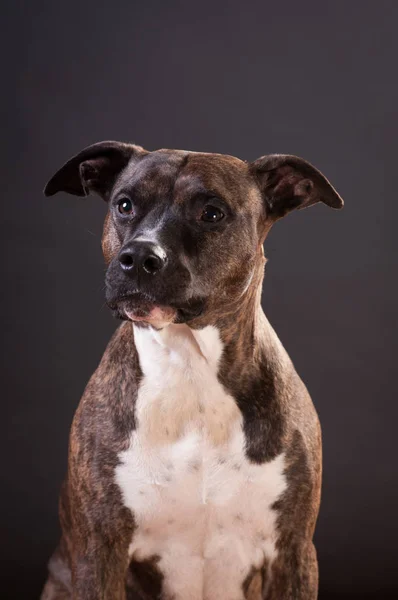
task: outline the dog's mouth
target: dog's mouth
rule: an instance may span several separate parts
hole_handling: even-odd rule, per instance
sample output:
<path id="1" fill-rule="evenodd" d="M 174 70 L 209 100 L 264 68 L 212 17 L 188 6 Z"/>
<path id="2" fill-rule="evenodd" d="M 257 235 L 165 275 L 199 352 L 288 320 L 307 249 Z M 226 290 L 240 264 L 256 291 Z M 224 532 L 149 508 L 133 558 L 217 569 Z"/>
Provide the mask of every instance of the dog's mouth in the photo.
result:
<path id="1" fill-rule="evenodd" d="M 124 313 L 128 319 L 134 322 L 140 322 L 150 324 L 156 327 L 162 327 L 175 321 L 177 315 L 176 310 L 171 307 L 157 305 L 151 302 L 145 302 L 138 305 L 129 306 L 130 302 L 128 302 L 124 309 Z"/>
<path id="2" fill-rule="evenodd" d="M 204 306 L 204 300 L 198 299 L 176 303 L 172 302 L 166 304 L 143 292 L 137 291 L 119 297 L 107 303 L 116 317 L 134 322 L 152 325 L 158 328 L 163 327 L 171 323 L 184 323 L 198 316 L 202 313 Z"/>

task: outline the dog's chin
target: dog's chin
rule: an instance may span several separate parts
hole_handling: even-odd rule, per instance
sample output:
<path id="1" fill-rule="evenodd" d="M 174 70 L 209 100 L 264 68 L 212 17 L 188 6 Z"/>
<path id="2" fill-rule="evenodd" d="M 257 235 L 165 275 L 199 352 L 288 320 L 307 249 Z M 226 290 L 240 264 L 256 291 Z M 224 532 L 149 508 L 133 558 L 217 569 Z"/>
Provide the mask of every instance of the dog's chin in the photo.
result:
<path id="1" fill-rule="evenodd" d="M 111 309 L 115 317 L 125 320 L 129 320 L 138 325 L 145 326 L 152 326 L 157 329 L 161 329 L 173 323 L 186 323 L 200 314 L 203 309 L 203 302 L 198 300 L 177 304 L 179 305 L 162 303 L 153 298 L 141 293 L 135 293 L 107 303 Z"/>
<path id="2" fill-rule="evenodd" d="M 146 308 L 141 308 L 125 309 L 125 314 L 128 320 L 145 325 L 151 325 L 157 329 L 163 328 L 175 321 L 177 315 L 177 311 L 171 307 L 167 307 L 154 305 L 148 305 Z"/>
<path id="3" fill-rule="evenodd" d="M 176 320 L 177 312 L 174 308 L 160 304 L 152 300 L 138 294 L 134 294 L 130 298 L 126 298 L 117 303 L 117 307 L 116 311 L 119 318 L 125 319 L 141 325 L 150 325 L 158 329 L 165 327 Z"/>

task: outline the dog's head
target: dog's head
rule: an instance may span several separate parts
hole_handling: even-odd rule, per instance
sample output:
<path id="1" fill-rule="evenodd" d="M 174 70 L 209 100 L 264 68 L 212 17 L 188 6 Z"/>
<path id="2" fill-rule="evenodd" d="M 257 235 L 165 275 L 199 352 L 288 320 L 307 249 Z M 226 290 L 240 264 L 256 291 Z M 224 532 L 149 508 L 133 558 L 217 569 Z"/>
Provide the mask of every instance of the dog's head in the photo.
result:
<path id="1" fill-rule="evenodd" d="M 106 300 L 116 316 L 158 326 L 173 322 L 195 322 L 200 317 L 202 323 L 212 323 L 217 312 L 237 305 L 249 287 L 257 266 L 263 262 L 262 244 L 272 224 L 294 208 L 304 208 L 321 201 L 333 208 L 342 208 L 343 201 L 325 177 L 305 160 L 289 155 L 268 155 L 250 163 L 226 155 L 167 150 L 149 152 L 138 146 L 116 142 L 102 142 L 88 147 L 71 159 L 54 175 L 45 188 L 45 194 L 50 196 L 60 191 L 82 196 L 94 191 L 107 201 L 109 208 L 104 227 L 102 246 L 108 268 L 106 276 Z"/>

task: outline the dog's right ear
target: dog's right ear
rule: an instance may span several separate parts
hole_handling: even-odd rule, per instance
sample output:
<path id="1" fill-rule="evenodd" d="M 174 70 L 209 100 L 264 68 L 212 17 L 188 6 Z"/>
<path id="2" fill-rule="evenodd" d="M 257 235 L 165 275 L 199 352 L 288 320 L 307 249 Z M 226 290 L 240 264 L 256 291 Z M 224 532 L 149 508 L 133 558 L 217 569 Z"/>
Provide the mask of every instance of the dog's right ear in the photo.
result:
<path id="1" fill-rule="evenodd" d="M 139 158 L 149 152 L 139 146 L 113 141 L 103 141 L 87 147 L 63 165 L 48 182 L 44 190 L 45 196 L 51 196 L 61 191 L 80 196 L 87 196 L 91 191 L 95 192 L 106 200 L 116 178 L 134 156 Z"/>

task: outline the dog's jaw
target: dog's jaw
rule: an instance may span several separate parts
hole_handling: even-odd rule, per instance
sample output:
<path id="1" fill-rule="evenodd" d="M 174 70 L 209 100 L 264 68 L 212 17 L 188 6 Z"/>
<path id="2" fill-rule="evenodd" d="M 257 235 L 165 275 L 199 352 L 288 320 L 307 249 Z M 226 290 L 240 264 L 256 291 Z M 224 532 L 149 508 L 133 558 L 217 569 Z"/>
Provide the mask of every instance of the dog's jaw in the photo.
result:
<path id="1" fill-rule="evenodd" d="M 161 329 L 174 322 L 177 315 L 177 311 L 170 307 L 164 307 L 154 305 L 156 306 L 151 306 L 146 310 L 133 310 L 125 309 L 125 314 L 128 319 L 134 322 L 139 323 L 147 324 L 152 326 L 156 329 Z"/>

